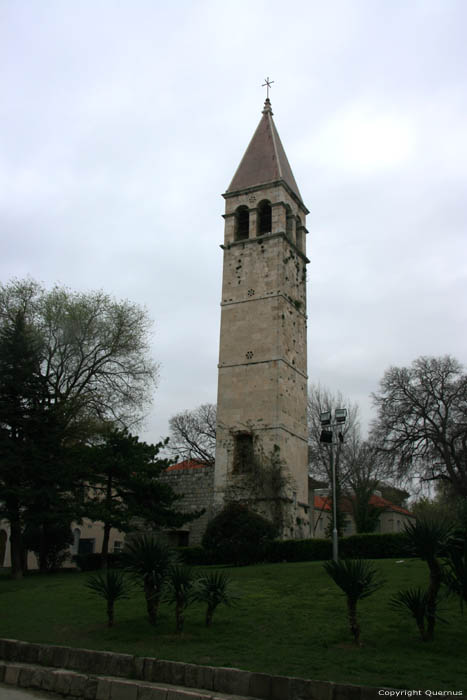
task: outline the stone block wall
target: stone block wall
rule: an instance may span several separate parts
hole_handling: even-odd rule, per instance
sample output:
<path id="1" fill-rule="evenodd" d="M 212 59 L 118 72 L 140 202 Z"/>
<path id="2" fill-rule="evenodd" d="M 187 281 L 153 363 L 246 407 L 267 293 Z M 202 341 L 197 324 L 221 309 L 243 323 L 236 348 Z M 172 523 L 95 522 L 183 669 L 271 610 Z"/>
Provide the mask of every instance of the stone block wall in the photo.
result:
<path id="1" fill-rule="evenodd" d="M 396 692 L 386 688 L 374 688 L 260 673 L 232 668 L 212 667 L 131 655 L 30 643 L 0 638 L 0 684 L 56 693 L 61 697 L 80 698 L 84 700 L 305 700 L 376 700 L 382 696 L 395 696 Z"/>
<path id="2" fill-rule="evenodd" d="M 185 512 L 192 513 L 201 509 L 205 509 L 205 513 L 197 519 L 187 523 L 180 528 L 178 540 L 171 543 L 176 544 L 201 545 L 201 540 L 208 522 L 213 516 L 214 467 L 184 462 L 179 465 L 175 465 L 167 470 L 161 480 L 166 482 L 179 495 L 184 498 L 176 503 L 176 508 Z M 188 542 L 186 542 L 186 534 L 188 534 Z"/>

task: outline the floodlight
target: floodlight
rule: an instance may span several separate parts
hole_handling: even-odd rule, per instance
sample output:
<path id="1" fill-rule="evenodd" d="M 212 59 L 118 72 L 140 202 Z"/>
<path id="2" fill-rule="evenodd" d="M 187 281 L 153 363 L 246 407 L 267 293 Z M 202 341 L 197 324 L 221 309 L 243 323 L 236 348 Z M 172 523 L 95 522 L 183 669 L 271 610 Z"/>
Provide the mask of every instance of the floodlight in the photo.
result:
<path id="1" fill-rule="evenodd" d="M 337 424 L 345 423 L 347 415 L 347 409 L 335 409 L 335 419 Z"/>
<path id="2" fill-rule="evenodd" d="M 321 432 L 320 439 L 320 443 L 323 443 L 332 444 L 332 440 L 333 436 L 332 430 L 323 429 Z"/>
<path id="3" fill-rule="evenodd" d="M 320 421 L 322 426 L 327 426 L 331 424 L 331 411 L 328 411 L 320 413 Z"/>

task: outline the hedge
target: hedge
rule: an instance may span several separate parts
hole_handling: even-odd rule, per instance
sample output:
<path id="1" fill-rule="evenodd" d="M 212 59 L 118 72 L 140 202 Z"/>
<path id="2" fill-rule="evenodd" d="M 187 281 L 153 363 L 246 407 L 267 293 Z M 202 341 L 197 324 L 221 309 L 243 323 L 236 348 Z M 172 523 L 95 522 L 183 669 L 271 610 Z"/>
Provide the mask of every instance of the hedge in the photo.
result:
<path id="1" fill-rule="evenodd" d="M 208 553 L 200 546 L 194 546 L 190 547 L 189 546 L 185 547 L 178 547 L 177 551 L 182 561 L 186 564 L 190 566 L 197 565 L 208 565 L 212 563 L 209 559 Z"/>
<path id="2" fill-rule="evenodd" d="M 415 556 L 411 551 L 408 541 L 404 532 L 400 533 L 370 534 L 360 534 L 350 536 L 341 540 L 340 555 L 347 558 L 363 558 L 367 559 L 390 558 L 402 557 L 406 558 Z"/>
<path id="3" fill-rule="evenodd" d="M 403 557 L 407 558 L 414 555 L 410 553 L 404 533 L 388 533 L 384 534 L 359 534 L 339 539 L 339 557 L 344 558 L 355 558 L 370 559 Z M 304 540 L 276 540 L 269 544 L 262 561 L 267 562 L 296 562 L 329 560 L 332 556 L 332 543 L 330 539 L 308 539 Z M 208 552 L 201 547 L 183 547 L 178 550 L 184 562 L 191 565 L 202 565 L 215 564 Z"/>
<path id="4" fill-rule="evenodd" d="M 278 529 L 267 519 L 241 503 L 231 502 L 226 505 L 208 524 L 202 539 L 202 547 L 208 553 L 208 557 L 211 562 L 217 564 L 233 564 L 239 566 L 253 564 L 265 560 L 269 547 L 278 533 Z"/>
<path id="5" fill-rule="evenodd" d="M 72 559 L 76 564 L 80 570 L 84 572 L 93 571 L 101 569 L 102 555 L 101 553 L 87 553 L 85 554 L 78 554 L 73 556 Z M 109 553 L 107 556 L 107 562 L 108 568 L 121 568 L 121 553 Z"/>
<path id="6" fill-rule="evenodd" d="M 326 560 L 331 558 L 332 554 L 332 545 L 330 540 L 326 539 L 308 539 L 304 540 L 275 540 L 271 545 L 267 555 L 267 561 L 274 562 L 292 562 L 309 561 Z"/>

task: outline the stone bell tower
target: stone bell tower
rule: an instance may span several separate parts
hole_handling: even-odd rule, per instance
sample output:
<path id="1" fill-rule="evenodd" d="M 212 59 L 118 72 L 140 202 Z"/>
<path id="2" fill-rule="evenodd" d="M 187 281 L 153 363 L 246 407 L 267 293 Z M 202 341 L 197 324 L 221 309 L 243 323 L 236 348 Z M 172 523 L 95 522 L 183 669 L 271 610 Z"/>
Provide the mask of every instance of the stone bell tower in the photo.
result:
<path id="1" fill-rule="evenodd" d="M 309 536 L 308 503 L 307 400 L 306 277 L 306 236 L 305 217 L 309 212 L 304 204 L 274 123 L 269 97 L 265 102 L 259 124 L 224 197 L 226 201 L 221 316 L 218 388 L 214 505 L 219 508 L 230 500 L 244 501 L 257 511 L 276 520 L 284 538 Z"/>

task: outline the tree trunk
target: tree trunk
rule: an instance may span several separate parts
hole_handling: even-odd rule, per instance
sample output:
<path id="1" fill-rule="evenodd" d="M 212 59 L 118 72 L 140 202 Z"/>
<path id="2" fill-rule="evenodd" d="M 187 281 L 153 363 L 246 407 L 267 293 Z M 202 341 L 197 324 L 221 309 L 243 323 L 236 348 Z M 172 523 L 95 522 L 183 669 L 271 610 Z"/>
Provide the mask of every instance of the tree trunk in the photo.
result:
<path id="1" fill-rule="evenodd" d="M 177 602 L 176 605 L 176 629 L 177 633 L 181 633 L 183 629 L 184 623 L 184 613 L 183 615 L 184 608 L 182 603 Z"/>
<path id="2" fill-rule="evenodd" d="M 427 622 L 426 641 L 432 641 L 434 637 L 434 631 L 436 619 L 436 615 L 437 599 L 441 584 L 441 568 L 436 558 L 429 562 L 428 562 L 430 570 L 430 582 L 427 593 L 427 606 L 426 611 Z"/>
<path id="3" fill-rule="evenodd" d="M 215 608 L 211 606 L 208 606 L 206 614 L 206 626 L 209 627 L 212 625 L 213 616 Z"/>
<path id="4" fill-rule="evenodd" d="M 108 556 L 109 542 L 111 526 L 109 521 L 104 522 L 104 527 L 103 540 L 101 554 L 101 569 L 107 569 L 108 565 Z M 112 493 L 113 483 L 112 474 L 109 474 L 107 479 L 106 486 L 106 497 L 105 495 L 106 507 L 107 513 L 111 513 L 112 499 Z"/>
<path id="5" fill-rule="evenodd" d="M 108 601 L 107 606 L 108 627 L 112 627 L 114 623 L 114 601 Z"/>
<path id="6" fill-rule="evenodd" d="M 10 517 L 10 540 L 11 562 L 11 574 L 14 579 L 21 579 L 23 576 L 23 542 L 21 525 L 19 517 Z"/>
<path id="7" fill-rule="evenodd" d="M 28 572 L 28 551 L 23 544 L 21 552 L 22 567 L 23 575 L 26 575 Z"/>
<path id="8" fill-rule="evenodd" d="M 421 622 L 417 622 L 417 624 L 421 637 L 422 641 L 427 641 L 427 635 L 424 622 L 423 619 Z"/>
<path id="9" fill-rule="evenodd" d="M 159 595 L 154 589 L 152 585 L 144 583 L 144 589 L 148 618 L 151 625 L 155 626 L 157 621 L 157 616 L 159 601 Z"/>
<path id="10" fill-rule="evenodd" d="M 47 573 L 47 538 L 46 529 L 44 523 L 40 527 L 40 533 L 39 556 L 39 569 L 41 573 Z"/>
<path id="11" fill-rule="evenodd" d="M 110 523 L 106 522 L 105 524 L 104 522 L 103 540 L 101 554 L 101 569 L 107 569 L 108 565 L 108 554 L 110 533 L 111 527 Z"/>
<path id="12" fill-rule="evenodd" d="M 348 600 L 348 612 L 350 628 L 352 634 L 355 642 L 358 646 L 360 643 L 360 627 L 357 618 L 356 601 Z"/>

